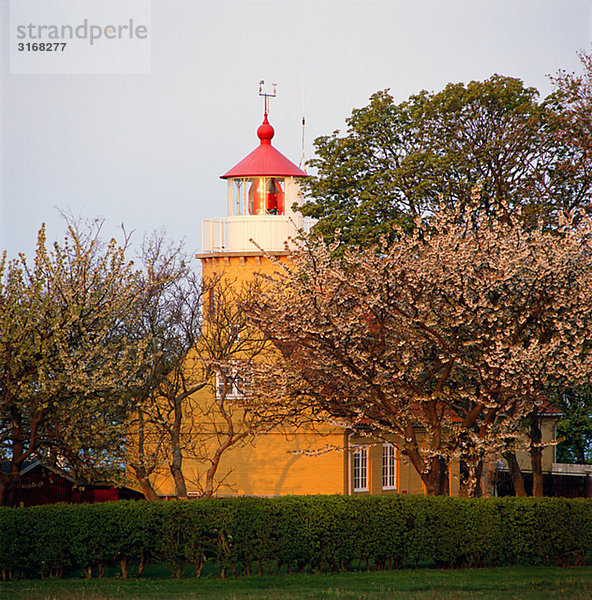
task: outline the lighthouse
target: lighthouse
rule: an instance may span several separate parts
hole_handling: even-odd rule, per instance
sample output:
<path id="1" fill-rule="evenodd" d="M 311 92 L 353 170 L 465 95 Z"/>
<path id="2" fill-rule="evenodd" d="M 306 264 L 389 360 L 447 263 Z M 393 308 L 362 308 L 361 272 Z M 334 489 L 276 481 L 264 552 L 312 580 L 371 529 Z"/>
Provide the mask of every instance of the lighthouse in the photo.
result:
<path id="1" fill-rule="evenodd" d="M 235 367 L 237 376 L 229 387 L 223 378 L 216 378 L 215 387 L 204 387 L 194 395 L 196 406 L 219 406 L 211 401 L 216 398 L 241 399 L 241 383 L 249 377 L 248 363 L 258 361 L 259 355 L 248 357 L 250 347 L 257 353 L 261 337 L 248 326 L 241 330 L 241 316 L 227 308 L 243 293 L 249 293 L 258 286 L 251 286 L 259 274 L 272 276 L 282 268 L 279 263 L 290 266 L 293 241 L 303 231 L 307 234 L 314 221 L 301 215 L 297 209 L 303 202 L 300 185 L 307 174 L 274 147 L 275 133 L 269 114 L 269 101 L 275 94 L 264 93 L 260 87 L 260 94 L 264 99 L 263 118 L 256 130 L 257 144 L 254 150 L 220 176 L 227 183 L 226 216 L 202 221 L 202 250 L 195 256 L 201 260 L 204 285 L 204 332 L 211 326 L 216 333 L 214 347 L 219 339 L 225 355 L 225 367 L 231 375 Z M 328 424 L 303 425 L 296 427 L 287 423 L 261 431 L 253 443 L 232 445 L 218 460 L 225 494 L 273 496 L 283 494 L 345 493 L 344 472 L 348 464 L 344 454 L 339 452 L 308 456 L 307 452 L 328 446 L 343 447 L 347 438 L 342 430 Z M 219 416 L 206 407 L 203 441 L 211 456 L 215 454 L 218 437 L 210 432 L 218 417 L 222 423 L 228 423 L 229 415 Z M 185 464 L 204 479 L 204 460 L 189 457 Z M 239 421 L 231 427 L 242 428 L 240 411 L 233 413 Z M 197 424 L 193 431 L 202 431 L 201 425 Z"/>
<path id="2" fill-rule="evenodd" d="M 275 131 L 269 120 L 269 99 L 275 96 L 275 86 L 273 93 L 262 92 L 261 81 L 259 94 L 264 98 L 264 109 L 263 120 L 256 132 L 259 143 L 255 149 L 220 177 L 227 181 L 227 216 L 219 218 L 203 220 L 202 225 L 202 252 L 196 255 L 202 262 L 204 276 L 223 271 L 232 271 L 237 279 L 245 279 L 255 271 L 266 270 L 267 257 L 272 256 L 280 260 L 289 254 L 291 242 L 301 231 L 309 232 L 311 220 L 302 216 L 295 208 L 302 204 L 300 182 L 308 175 L 273 146 Z"/>

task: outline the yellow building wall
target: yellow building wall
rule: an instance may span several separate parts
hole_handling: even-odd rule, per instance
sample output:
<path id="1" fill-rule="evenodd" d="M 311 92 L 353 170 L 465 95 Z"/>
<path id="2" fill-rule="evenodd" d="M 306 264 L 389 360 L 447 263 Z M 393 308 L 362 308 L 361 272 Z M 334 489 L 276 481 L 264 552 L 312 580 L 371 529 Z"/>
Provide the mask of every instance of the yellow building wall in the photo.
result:
<path id="1" fill-rule="evenodd" d="M 238 483 L 236 493 L 251 495 L 316 494 L 344 494 L 344 464 L 343 453 L 338 451 L 328 452 L 315 456 L 309 456 L 298 453 L 304 450 L 317 450 L 321 443 L 342 447 L 344 434 L 340 432 L 323 436 L 298 432 L 284 434 L 278 432 L 267 434 L 258 438 L 255 445 L 242 448 L 227 457 L 224 467 L 230 470 L 232 478 Z"/>
<path id="2" fill-rule="evenodd" d="M 347 494 L 347 453 L 343 451 L 346 435 L 343 430 L 335 427 L 318 425 L 293 428 L 283 427 L 257 436 L 253 443 L 237 444 L 223 454 L 216 476 L 217 487 L 215 496 L 243 495 L 270 496 L 293 494 Z M 239 286 L 254 279 L 257 273 L 269 275 L 282 268 L 260 253 L 244 254 L 221 253 L 216 255 L 198 255 L 202 262 L 202 276 L 204 281 L 222 278 L 226 283 Z M 189 495 L 197 495 L 205 479 L 204 472 L 209 467 L 207 461 L 199 461 L 187 454 L 183 459 L 183 469 Z M 175 491 L 171 475 L 163 471 L 156 478 L 154 483 L 155 491 L 161 496 L 175 496 Z M 194 400 L 199 405 L 213 402 L 215 390 L 213 385 L 196 394 Z M 208 423 L 205 428 L 210 430 L 203 442 L 211 448 L 207 454 L 211 456 L 215 448 L 215 442 L 211 434 L 216 424 Z M 286 253 L 274 255 L 274 260 L 288 266 L 292 261 Z M 326 451 L 326 447 L 335 447 L 337 451 Z"/>
<path id="3" fill-rule="evenodd" d="M 222 253 L 218 254 L 199 254 L 196 256 L 202 260 L 202 275 L 204 280 L 215 278 L 221 276 L 230 282 L 241 283 L 251 281 L 259 274 L 270 275 L 282 269 L 280 265 L 259 253 L 235 255 L 232 253 Z M 286 252 L 283 254 L 273 254 L 273 260 L 284 265 L 291 265 L 291 259 Z"/>
<path id="4" fill-rule="evenodd" d="M 278 431 L 259 436 L 253 444 L 233 448 L 225 453 L 219 467 L 217 479 L 221 484 L 216 491 L 217 496 L 251 495 L 260 496 L 271 496 L 293 494 L 344 494 L 345 461 L 343 452 L 335 451 L 314 455 L 301 454 L 303 450 L 315 451 L 327 444 L 338 446 L 343 444 L 344 433 L 340 432 L 324 435 L 314 433 L 296 432 L 285 433 Z M 192 484 L 200 473 L 203 477 L 204 466 L 193 459 L 184 459 L 183 465 L 189 494 L 198 493 L 199 487 Z M 161 495 L 174 495 L 174 489 L 170 477 L 159 477 L 156 482 L 156 492 Z"/>

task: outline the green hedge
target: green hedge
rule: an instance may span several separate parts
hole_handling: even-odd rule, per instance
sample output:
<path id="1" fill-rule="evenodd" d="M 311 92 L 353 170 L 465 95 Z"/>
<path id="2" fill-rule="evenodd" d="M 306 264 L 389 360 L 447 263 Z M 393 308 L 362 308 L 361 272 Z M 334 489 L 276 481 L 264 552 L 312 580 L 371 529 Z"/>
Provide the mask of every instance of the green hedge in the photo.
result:
<path id="1" fill-rule="evenodd" d="M 580 565 L 592 554 L 592 501 L 583 499 L 525 498 L 476 499 L 391 495 L 374 497 L 325 496 L 262 498 L 242 498 L 161 503 L 143 502 L 118 502 L 90 505 L 60 505 L 0 509 L 0 574 L 2 578 L 60 576 L 78 571 L 88 577 L 117 572 L 124 577 L 140 574 L 149 562 L 165 565 L 175 577 L 191 568 L 198 577 L 206 565 L 220 576 L 310 570 L 378 569 L 428 565 L 451 567 L 526 564 Z"/>

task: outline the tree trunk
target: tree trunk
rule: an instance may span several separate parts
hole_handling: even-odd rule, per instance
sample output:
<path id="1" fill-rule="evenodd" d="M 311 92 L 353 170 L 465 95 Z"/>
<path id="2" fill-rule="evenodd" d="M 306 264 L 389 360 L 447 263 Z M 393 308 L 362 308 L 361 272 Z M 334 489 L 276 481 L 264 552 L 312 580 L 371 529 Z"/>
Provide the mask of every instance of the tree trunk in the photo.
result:
<path id="1" fill-rule="evenodd" d="M 542 448 L 541 444 L 542 440 L 542 434 L 540 428 L 538 419 L 536 415 L 533 415 L 531 422 L 530 434 L 531 440 L 531 447 L 530 451 L 533 482 L 533 497 L 543 497 Z"/>
<path id="2" fill-rule="evenodd" d="M 7 506 L 7 502 L 8 492 L 9 482 L 6 480 L 4 480 L 0 482 L 0 506 Z"/>
<path id="3" fill-rule="evenodd" d="M 219 461 L 215 462 L 217 463 L 212 464 L 206 473 L 206 480 L 204 488 L 202 495 L 203 498 L 212 498 L 214 491 L 214 479 Z"/>
<path id="4" fill-rule="evenodd" d="M 199 578 L 203 569 L 205 561 L 205 555 L 203 552 L 199 552 L 197 556 L 195 557 L 194 562 L 195 575 L 198 579 Z"/>
<path id="5" fill-rule="evenodd" d="M 36 448 L 38 436 L 37 431 L 44 414 L 44 410 L 37 410 L 31 418 L 29 432 L 25 434 L 22 424 L 22 416 L 15 406 L 10 408 L 10 433 L 9 442 L 11 449 L 12 456 L 9 462 L 10 468 L 8 473 L 4 473 L 0 486 L 0 506 L 14 506 L 17 502 L 17 489 L 19 484 L 21 468 L 25 461 L 30 458 Z M 25 439 L 28 439 L 29 447 L 25 448 Z"/>
<path id="6" fill-rule="evenodd" d="M 480 466 L 478 465 L 474 467 L 471 466 L 464 461 L 461 461 L 460 468 L 460 484 L 459 495 L 462 497 L 476 497 L 478 490 L 478 479 Z"/>
<path id="7" fill-rule="evenodd" d="M 210 461 L 211 464 L 206 473 L 206 480 L 203 495 L 204 498 L 210 498 L 213 496 L 214 490 L 215 477 L 217 472 L 222 455 L 232 444 L 232 438 L 228 437 L 226 441 L 218 448 Z"/>
<path id="8" fill-rule="evenodd" d="M 417 443 L 411 443 L 406 448 L 404 453 L 408 458 L 423 482 L 425 489 L 427 495 L 449 495 L 448 463 L 443 459 L 437 456 L 433 457 L 429 463 L 429 472 L 426 468 L 426 461 L 419 451 Z"/>
<path id="9" fill-rule="evenodd" d="M 138 481 L 142 492 L 145 496 L 147 500 L 156 501 L 160 501 L 161 499 L 155 491 L 150 482 L 147 478 Z"/>
<path id="10" fill-rule="evenodd" d="M 135 478 L 139 485 L 142 492 L 147 500 L 155 501 L 159 501 L 160 497 L 156 493 L 146 473 L 146 469 L 143 467 L 136 467 L 132 466 L 133 473 Z"/>
<path id="11" fill-rule="evenodd" d="M 127 579 L 128 577 L 128 564 L 127 557 L 122 557 L 120 560 L 120 565 L 122 577 L 123 579 Z"/>
<path id="12" fill-rule="evenodd" d="M 147 555 L 143 552 L 142 551 L 140 558 L 140 560 L 136 577 L 140 577 L 143 575 L 144 571 L 148 564 L 149 559 Z"/>
<path id="13" fill-rule="evenodd" d="M 483 461 L 479 460 L 475 469 L 475 478 L 472 497 L 480 497 L 481 493 L 481 488 L 480 484 L 483 471 Z"/>
<path id="14" fill-rule="evenodd" d="M 21 465 L 23 461 L 19 459 L 18 461 L 13 458 L 10 464 L 10 471 L 0 484 L 0 506 L 15 506 L 17 503 L 17 491 L 19 484 Z"/>
<path id="15" fill-rule="evenodd" d="M 138 461 L 129 465 L 132 470 L 135 478 L 140 486 L 142 492 L 147 500 L 156 501 L 160 500 L 153 487 L 149 479 L 155 467 L 155 461 L 151 460 L 151 466 L 147 469 L 145 459 L 145 430 L 144 413 L 142 409 L 138 407 Z"/>
<path id="16" fill-rule="evenodd" d="M 172 457 L 172 461 L 170 465 L 170 471 L 174 480 L 176 495 L 178 499 L 184 500 L 188 498 L 184 476 L 182 472 L 182 453 L 180 447 L 173 448 Z"/>
<path id="17" fill-rule="evenodd" d="M 507 461 L 516 497 L 526 497 L 526 493 L 524 481 L 518 462 L 516 458 L 515 452 L 506 452 L 503 456 Z"/>
<path id="18" fill-rule="evenodd" d="M 0 489 L 1 499 L 0 505 L 5 506 L 14 506 L 16 503 L 16 489 L 18 484 L 20 471 L 21 466 L 24 460 L 25 447 L 24 446 L 24 435 L 21 416 L 15 407 L 10 407 L 11 428 L 10 432 L 12 457 L 9 463 L 9 471 Z"/>
<path id="19" fill-rule="evenodd" d="M 441 495 L 448 496 L 450 495 L 450 464 L 442 458 L 440 458 L 440 489 Z"/>
<path id="20" fill-rule="evenodd" d="M 226 451 L 246 436 L 248 432 L 244 431 L 235 435 L 234 424 L 230 415 L 226 412 L 224 404 L 226 398 L 222 397 L 218 403 L 220 413 L 226 422 L 227 428 L 224 441 L 219 445 L 210 461 L 210 466 L 206 474 L 206 482 L 204 490 L 203 497 L 210 498 L 213 496 L 214 490 L 215 479 L 220 462 L 223 455 Z"/>
<path id="21" fill-rule="evenodd" d="M 183 418 L 183 406 L 182 408 L 183 397 L 179 396 L 174 399 L 174 418 L 171 430 L 170 437 L 172 449 L 172 460 L 170 464 L 170 470 L 175 486 L 176 495 L 178 499 L 183 500 L 188 499 L 186 485 L 182 469 L 182 463 L 183 457 L 181 443 L 181 430 Z"/>
<path id="22" fill-rule="evenodd" d="M 421 475 L 423 483 L 424 483 L 427 495 L 449 495 L 448 465 L 444 459 L 439 457 L 434 457 L 431 462 L 431 469 L 428 473 L 424 473 Z"/>
<path id="23" fill-rule="evenodd" d="M 425 487 L 426 494 L 429 496 L 436 496 L 440 495 L 440 483 L 438 478 L 428 475 L 423 478 L 423 480 Z"/>
<path id="24" fill-rule="evenodd" d="M 472 488 L 469 481 L 465 479 L 461 479 L 459 487 L 459 497 L 463 497 L 467 498 L 472 496 L 471 495 Z"/>
<path id="25" fill-rule="evenodd" d="M 480 476 L 479 484 L 482 497 L 491 497 L 495 495 L 495 487 L 494 483 L 495 473 L 495 460 L 491 457 L 484 457 L 482 461 L 481 478 Z"/>

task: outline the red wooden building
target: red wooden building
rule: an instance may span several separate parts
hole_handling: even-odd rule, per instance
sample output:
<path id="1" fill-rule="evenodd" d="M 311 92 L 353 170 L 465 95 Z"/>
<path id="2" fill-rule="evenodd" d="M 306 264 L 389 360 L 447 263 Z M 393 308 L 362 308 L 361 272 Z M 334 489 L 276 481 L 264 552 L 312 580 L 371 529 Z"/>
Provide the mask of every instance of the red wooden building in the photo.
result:
<path id="1" fill-rule="evenodd" d="M 124 486 L 118 487 L 111 483 L 93 484 L 82 484 L 66 474 L 52 467 L 43 464 L 37 460 L 25 465 L 21 471 L 15 497 L 15 505 L 20 506 L 29 506 L 62 502 L 67 503 L 94 503 L 121 500 L 132 500 L 144 499 L 143 494 Z"/>

